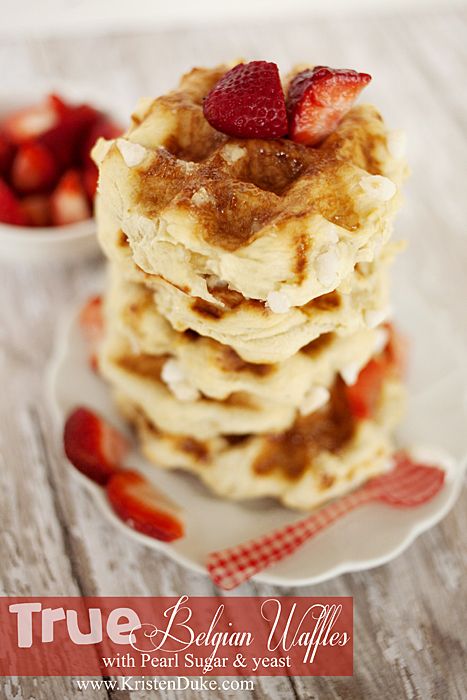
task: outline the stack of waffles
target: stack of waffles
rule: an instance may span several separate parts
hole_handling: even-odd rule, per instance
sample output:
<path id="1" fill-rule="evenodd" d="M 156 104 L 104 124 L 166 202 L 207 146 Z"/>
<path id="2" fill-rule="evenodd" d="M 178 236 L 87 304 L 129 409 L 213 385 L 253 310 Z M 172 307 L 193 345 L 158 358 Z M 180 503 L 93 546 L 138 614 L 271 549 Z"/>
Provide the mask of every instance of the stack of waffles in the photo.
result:
<path id="1" fill-rule="evenodd" d="M 399 246 L 389 241 L 406 169 L 399 133 L 388 131 L 374 106 L 353 106 L 334 132 L 317 147 L 309 147 L 287 139 L 237 139 L 216 131 L 203 116 L 202 100 L 228 68 L 223 66 L 215 69 L 196 69 L 183 77 L 177 90 L 157 99 L 140 101 L 126 135 L 113 141 L 100 140 L 93 151 L 99 168 L 98 231 L 101 244 L 110 262 L 105 301 L 105 338 L 98 357 L 101 372 L 111 386 L 119 409 L 136 428 L 145 455 L 160 468 L 182 468 L 197 474 L 218 496 L 241 499 L 271 496 L 296 509 L 310 509 L 347 491 L 387 468 L 393 448 L 392 433 L 401 413 L 404 398 L 395 333 L 388 321 L 388 268 Z"/>

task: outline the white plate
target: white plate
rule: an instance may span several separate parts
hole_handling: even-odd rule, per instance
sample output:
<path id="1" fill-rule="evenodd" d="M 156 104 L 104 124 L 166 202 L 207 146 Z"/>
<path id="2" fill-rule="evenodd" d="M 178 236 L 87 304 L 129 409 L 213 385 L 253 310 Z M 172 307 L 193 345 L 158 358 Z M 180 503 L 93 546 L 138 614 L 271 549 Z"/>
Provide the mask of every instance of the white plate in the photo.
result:
<path id="1" fill-rule="evenodd" d="M 359 509 L 308 542 L 294 555 L 255 577 L 255 581 L 286 586 L 298 586 L 317 583 L 344 573 L 371 568 L 387 562 L 405 550 L 417 536 L 440 521 L 453 505 L 460 489 L 466 463 L 467 383 L 459 352 L 452 346 L 448 328 L 434 326 L 432 309 L 402 280 L 396 285 L 402 304 L 397 316 L 403 328 L 409 328 L 412 342 L 409 411 L 399 436 L 401 446 L 424 445 L 428 442 L 437 448 L 424 448 L 427 457 L 445 465 L 448 475 L 444 488 L 432 502 L 418 508 L 399 510 L 378 503 Z M 185 538 L 172 544 L 167 544 L 137 533 L 122 523 L 113 513 L 102 489 L 73 469 L 73 473 L 89 490 L 104 513 L 121 531 L 152 548 L 162 552 L 188 568 L 205 573 L 203 562 L 210 551 L 227 547 L 258 535 L 297 519 L 300 515 L 268 501 L 240 504 L 215 498 L 191 475 L 156 469 L 135 451 L 127 463 L 141 470 L 185 508 L 187 525 Z M 126 429 L 112 404 L 106 384 L 88 368 L 85 346 L 77 322 L 76 309 L 61 328 L 55 353 L 48 376 L 48 387 L 60 432 L 65 417 L 73 407 L 83 404 L 95 409 L 121 428 Z"/>

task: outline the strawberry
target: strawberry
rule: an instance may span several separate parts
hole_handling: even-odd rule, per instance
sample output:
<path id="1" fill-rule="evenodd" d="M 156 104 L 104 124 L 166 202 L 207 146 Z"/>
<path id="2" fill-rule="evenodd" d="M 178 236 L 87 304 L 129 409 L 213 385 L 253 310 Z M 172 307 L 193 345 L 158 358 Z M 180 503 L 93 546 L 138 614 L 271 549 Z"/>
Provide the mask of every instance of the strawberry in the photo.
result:
<path id="1" fill-rule="evenodd" d="M 97 350 L 103 336 L 104 328 L 104 322 L 102 310 L 102 296 L 95 296 L 90 298 L 80 311 L 79 318 L 79 323 L 89 348 L 89 362 L 92 369 L 97 372 L 98 367 Z"/>
<path id="2" fill-rule="evenodd" d="M 44 195 L 31 195 L 21 200 L 21 208 L 31 226 L 46 227 L 51 225 L 50 212 L 50 201 L 48 196 Z"/>
<path id="3" fill-rule="evenodd" d="M 385 351 L 386 356 L 389 367 L 393 373 L 402 378 L 406 374 L 408 362 L 408 341 L 391 323 L 387 323 L 385 326 L 389 334 L 388 344 L 387 345 Z"/>
<path id="4" fill-rule="evenodd" d="M 22 109 L 11 114 L 4 119 L 2 124 L 2 128 L 9 141 L 18 145 L 37 138 L 41 134 L 49 130 L 55 126 L 58 120 L 58 116 L 53 102 L 48 99 L 40 104 Z"/>
<path id="5" fill-rule="evenodd" d="M 96 166 L 93 162 L 87 162 L 82 171 L 82 176 L 84 188 L 86 192 L 88 199 L 92 204 L 97 190 L 98 180 L 98 170 Z"/>
<path id="6" fill-rule="evenodd" d="M 243 138 L 276 138 L 284 136 L 288 129 L 285 101 L 277 65 L 266 61 L 255 61 L 245 64 L 239 64 L 227 72 L 218 82 L 205 98 L 203 108 L 205 118 L 214 128 L 228 135 Z"/>
<path id="7" fill-rule="evenodd" d="M 101 417 L 83 406 L 74 410 L 67 418 L 64 429 L 64 449 L 67 457 L 74 467 L 94 481 L 104 486 L 111 476 L 118 471 L 129 450 L 129 444 L 126 438 Z"/>
<path id="8" fill-rule="evenodd" d="M 20 146 L 14 158 L 11 171 L 11 183 L 18 192 L 27 193 L 35 193 L 46 190 L 54 184 L 58 175 L 58 168 L 55 160 L 47 148 L 39 143 L 31 142 Z"/>
<path id="9" fill-rule="evenodd" d="M 360 371 L 356 384 L 346 387 L 346 392 L 351 412 L 356 419 L 367 419 L 373 416 L 380 398 L 384 380 L 387 374 L 388 366 L 386 359 L 383 355 L 379 355 L 368 362 L 366 366 Z"/>
<path id="10" fill-rule="evenodd" d="M 140 474 L 132 470 L 122 470 L 112 476 L 107 484 L 107 496 L 115 512 L 127 525 L 140 532 L 160 540 L 169 542 L 184 536 L 184 525 L 180 518 L 180 512 L 177 506 Z"/>
<path id="11" fill-rule="evenodd" d="M 27 226 L 29 223 L 28 219 L 24 211 L 22 210 L 20 202 L 12 191 L 4 181 L 0 179 L 0 222 L 14 225 Z"/>
<path id="12" fill-rule="evenodd" d="M 83 104 L 75 107 L 70 106 L 64 110 L 58 122 L 49 130 L 41 134 L 39 141 L 43 145 L 47 147 L 62 167 L 67 168 L 75 164 L 79 161 L 80 149 L 88 131 L 100 116 L 99 112 L 87 104 Z"/>
<path id="13" fill-rule="evenodd" d="M 51 209 L 52 223 L 57 226 L 70 224 L 84 220 L 91 216 L 91 210 L 81 180 L 79 173 L 75 170 L 69 170 L 65 172 L 51 196 Z"/>
<path id="14" fill-rule="evenodd" d="M 15 147 L 9 141 L 4 134 L 0 133 L 0 177 L 8 177 L 13 159 L 15 150 Z"/>
<path id="15" fill-rule="evenodd" d="M 348 111 L 362 90 L 371 80 L 371 76 L 367 74 L 345 69 L 332 69 L 321 65 L 314 68 L 302 71 L 295 76 L 290 84 L 287 95 L 287 109 L 289 117 L 289 134 L 294 141 L 312 146 L 317 144 L 334 131 L 341 120 Z"/>

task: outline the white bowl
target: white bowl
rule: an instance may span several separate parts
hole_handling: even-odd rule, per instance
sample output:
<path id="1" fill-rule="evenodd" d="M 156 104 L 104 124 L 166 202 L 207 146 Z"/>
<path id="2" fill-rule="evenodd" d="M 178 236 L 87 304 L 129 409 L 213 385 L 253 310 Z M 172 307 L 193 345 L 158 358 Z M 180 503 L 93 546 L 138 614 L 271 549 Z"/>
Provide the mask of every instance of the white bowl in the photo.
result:
<path id="1" fill-rule="evenodd" d="M 0 223 L 0 259 L 14 261 L 32 263 L 46 263 L 89 258 L 99 255 L 100 251 L 96 235 L 95 220 L 92 218 L 87 220 L 66 226 L 54 227 L 28 227 L 16 226 Z"/>
<path id="2" fill-rule="evenodd" d="M 74 224 L 52 227 L 31 227 L 15 226 L 0 222 L 0 260 L 5 260 L 32 263 L 62 262 L 99 256 L 100 249 L 97 241 L 95 220 L 91 218 Z M 115 107 L 103 104 L 103 95 L 94 93 L 87 86 L 65 83 L 57 80 L 52 83 L 45 82 L 39 83 L 26 92 L 14 94 L 0 95 L 0 120 L 17 110 L 40 102 L 48 93 L 57 92 L 72 103 L 89 102 L 98 109 L 113 116 L 119 123 L 126 123 L 116 114 Z"/>

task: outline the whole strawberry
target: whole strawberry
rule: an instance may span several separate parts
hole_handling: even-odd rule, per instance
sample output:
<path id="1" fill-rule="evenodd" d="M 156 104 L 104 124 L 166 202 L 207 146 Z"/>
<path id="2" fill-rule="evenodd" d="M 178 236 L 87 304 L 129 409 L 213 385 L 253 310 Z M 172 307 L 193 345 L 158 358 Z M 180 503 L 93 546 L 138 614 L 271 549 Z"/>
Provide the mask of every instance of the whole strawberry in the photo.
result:
<path id="1" fill-rule="evenodd" d="M 265 61 L 255 61 L 237 65 L 223 76 L 205 98 L 203 109 L 206 119 L 215 129 L 231 136 L 242 138 L 278 138 L 284 136 L 288 130 L 285 100 L 281 84 L 277 64 Z"/>
<path id="2" fill-rule="evenodd" d="M 287 95 L 287 108 L 289 119 L 289 130 L 290 138 L 297 142 L 312 146 L 319 143 L 335 130 L 341 120 L 349 110 L 362 90 L 371 80 L 371 76 L 367 74 L 345 69 L 334 69 L 322 66 L 316 66 L 315 68 L 302 71 L 295 76 L 290 84 Z"/>

